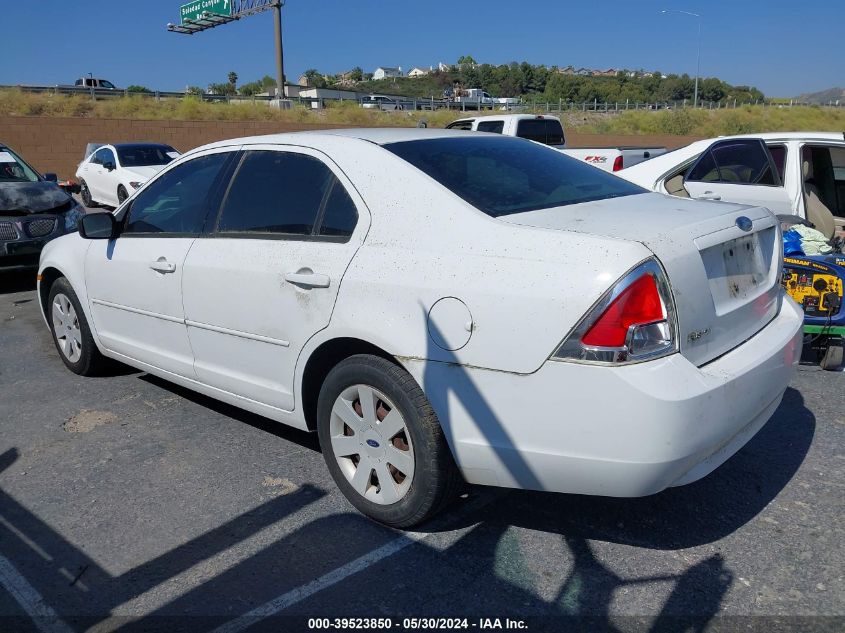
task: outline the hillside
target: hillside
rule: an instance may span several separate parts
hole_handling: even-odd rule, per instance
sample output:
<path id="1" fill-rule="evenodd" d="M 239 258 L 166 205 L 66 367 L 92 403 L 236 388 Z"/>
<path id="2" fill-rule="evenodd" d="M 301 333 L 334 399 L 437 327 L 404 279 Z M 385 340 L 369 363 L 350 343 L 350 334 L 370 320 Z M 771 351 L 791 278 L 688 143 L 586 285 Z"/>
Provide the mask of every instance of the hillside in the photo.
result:
<path id="1" fill-rule="evenodd" d="M 832 102 L 845 103 L 845 88 L 837 87 L 813 93 L 803 94 L 795 98 L 798 102 L 803 103 L 825 105 Z"/>
<path id="2" fill-rule="evenodd" d="M 614 76 L 581 76 L 563 73 L 556 67 L 514 62 L 510 64 L 496 65 L 485 64 L 454 66 L 449 70 L 436 70 L 423 77 L 387 79 L 375 81 L 362 81 L 354 85 L 354 89 L 361 92 L 395 94 L 413 98 L 441 97 L 445 88 L 481 88 L 495 97 L 522 97 L 528 101 L 533 100 L 555 102 L 559 101 L 580 103 L 596 100 L 601 103 L 625 102 L 638 103 L 692 100 L 696 81 L 688 75 L 663 75 L 660 71 L 640 72 L 635 77 L 620 71 Z M 703 77 L 699 83 L 699 97 L 704 102 L 763 102 L 764 94 L 753 86 L 734 86 L 714 77 Z M 325 76 L 330 87 L 333 77 Z"/>

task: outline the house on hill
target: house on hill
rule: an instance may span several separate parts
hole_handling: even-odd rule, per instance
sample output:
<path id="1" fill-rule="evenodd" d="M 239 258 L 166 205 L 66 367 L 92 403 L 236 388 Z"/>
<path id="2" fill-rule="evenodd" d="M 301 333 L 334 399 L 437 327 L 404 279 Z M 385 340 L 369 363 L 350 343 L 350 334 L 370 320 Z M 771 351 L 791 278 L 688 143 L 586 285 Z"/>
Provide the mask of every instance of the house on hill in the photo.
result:
<path id="1" fill-rule="evenodd" d="M 428 75 L 431 71 L 431 69 L 426 69 L 418 67 L 414 67 L 408 72 L 407 77 L 420 77 Z"/>
<path id="2" fill-rule="evenodd" d="M 401 66 L 399 67 L 378 67 L 373 73 L 373 80 L 377 80 L 389 78 L 403 77 Z"/>

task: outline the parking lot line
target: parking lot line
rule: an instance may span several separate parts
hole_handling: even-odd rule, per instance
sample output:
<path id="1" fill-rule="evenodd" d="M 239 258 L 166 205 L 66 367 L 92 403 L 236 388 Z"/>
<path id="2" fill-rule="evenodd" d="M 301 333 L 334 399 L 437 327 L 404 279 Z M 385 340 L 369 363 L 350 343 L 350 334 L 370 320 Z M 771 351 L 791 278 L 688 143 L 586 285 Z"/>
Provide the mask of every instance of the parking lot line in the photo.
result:
<path id="1" fill-rule="evenodd" d="M 335 569 L 312 581 L 291 590 L 214 629 L 211 633 L 238 633 L 252 626 L 263 619 L 273 616 L 295 604 L 364 570 L 409 546 L 419 542 L 438 533 L 437 532 L 406 532 L 388 543 L 342 566 Z M 465 515 L 476 511 L 505 495 L 507 491 L 499 489 L 491 489 L 450 517 L 449 523 L 456 521 L 458 515 Z"/>
<path id="2" fill-rule="evenodd" d="M 48 605 L 44 599 L 14 567 L 6 558 L 0 555 L 0 583 L 11 595 L 14 599 L 32 620 L 35 626 L 43 633 L 73 633 L 72 629 L 62 620 L 58 616 L 56 612 Z"/>

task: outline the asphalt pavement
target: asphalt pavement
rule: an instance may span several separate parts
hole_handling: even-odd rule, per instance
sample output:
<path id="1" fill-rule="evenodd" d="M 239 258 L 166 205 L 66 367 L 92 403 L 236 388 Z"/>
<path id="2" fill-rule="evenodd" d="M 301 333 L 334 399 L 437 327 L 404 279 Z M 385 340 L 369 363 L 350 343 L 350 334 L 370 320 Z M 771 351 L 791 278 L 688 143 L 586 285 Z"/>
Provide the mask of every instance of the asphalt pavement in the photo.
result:
<path id="1" fill-rule="evenodd" d="M 311 618 L 391 618 L 393 631 L 422 627 L 402 618 L 467 617 L 467 629 L 483 629 L 487 618 L 520 623 L 530 630 L 778 630 L 843 630 L 845 624 L 843 505 L 845 486 L 845 393 L 842 373 L 821 371 L 812 364 L 803 364 L 773 419 L 733 458 L 702 481 L 643 499 L 617 499 L 472 488 L 439 519 L 407 535 L 378 525 L 360 516 L 337 491 L 324 465 L 316 437 L 219 403 L 126 367 L 102 378 L 80 378 L 63 367 L 40 315 L 31 272 L 0 277 L 0 630 L 62 631 L 159 630 L 308 630 Z"/>

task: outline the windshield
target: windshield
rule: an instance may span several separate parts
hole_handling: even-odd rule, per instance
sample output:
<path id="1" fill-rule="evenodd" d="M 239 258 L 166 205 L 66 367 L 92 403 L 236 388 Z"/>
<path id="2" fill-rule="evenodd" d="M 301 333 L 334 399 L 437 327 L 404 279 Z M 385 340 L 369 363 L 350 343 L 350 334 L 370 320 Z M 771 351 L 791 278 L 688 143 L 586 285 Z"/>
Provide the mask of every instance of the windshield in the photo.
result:
<path id="1" fill-rule="evenodd" d="M 172 147 L 164 145 L 126 145 L 116 147 L 120 165 L 123 167 L 133 167 L 159 165 L 166 165 L 179 155 Z"/>
<path id="2" fill-rule="evenodd" d="M 37 172 L 36 172 L 19 157 L 15 154 L 10 149 L 0 146 L 0 182 L 35 182 L 41 180 Z"/>
<path id="3" fill-rule="evenodd" d="M 384 145 L 386 149 L 413 165 L 475 207 L 493 217 L 604 199 L 643 193 L 647 190 L 567 156 L 560 152 L 529 141 L 507 137 L 490 136 L 474 138 L 466 137 L 398 142 Z"/>

